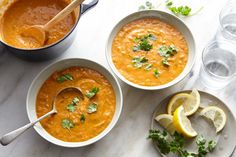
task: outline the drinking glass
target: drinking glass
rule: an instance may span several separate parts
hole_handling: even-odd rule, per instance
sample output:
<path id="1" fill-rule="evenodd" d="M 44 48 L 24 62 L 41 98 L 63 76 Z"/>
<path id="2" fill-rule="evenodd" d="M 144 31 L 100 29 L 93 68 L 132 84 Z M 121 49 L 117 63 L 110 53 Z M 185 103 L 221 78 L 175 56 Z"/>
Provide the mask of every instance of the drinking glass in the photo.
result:
<path id="1" fill-rule="evenodd" d="M 211 89 L 217 89 L 224 88 L 227 84 L 231 82 L 231 80 L 235 77 L 236 73 L 236 46 L 232 43 L 229 42 L 225 40 L 219 40 L 211 42 L 207 45 L 203 51 L 202 58 L 202 65 L 200 73 L 200 79 L 202 83 L 203 84 L 207 87 Z"/>
<path id="2" fill-rule="evenodd" d="M 236 43 L 236 0 L 229 0 L 226 4 L 221 11 L 219 18 L 220 26 L 217 33 L 216 38 L 219 39 L 225 39 L 230 41 Z"/>

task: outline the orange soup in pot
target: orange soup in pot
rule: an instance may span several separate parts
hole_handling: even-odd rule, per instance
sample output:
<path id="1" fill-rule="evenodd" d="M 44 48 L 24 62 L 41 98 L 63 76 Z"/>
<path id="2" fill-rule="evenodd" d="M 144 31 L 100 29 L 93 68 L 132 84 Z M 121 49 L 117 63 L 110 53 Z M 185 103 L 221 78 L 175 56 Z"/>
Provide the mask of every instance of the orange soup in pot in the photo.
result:
<path id="1" fill-rule="evenodd" d="M 156 18 L 143 18 L 131 22 L 127 24 L 118 32 L 113 41 L 112 46 L 112 60 L 115 66 L 121 75 L 131 82 L 139 85 L 146 86 L 157 86 L 165 84 L 173 80 L 180 75 L 180 74 L 184 69 L 187 63 L 188 57 L 188 46 L 186 41 L 183 35 L 176 28 L 171 25 Z"/>
<path id="2" fill-rule="evenodd" d="M 33 25 L 44 25 L 49 21 L 58 13 L 64 8 L 68 5 L 68 0 L 17 0 L 11 4 L 5 11 L 1 20 L 1 26 L 2 40 L 13 47 L 26 49 L 33 48 L 38 48 L 42 47 L 42 45 L 38 43 L 36 39 L 28 37 L 22 35 L 24 31 L 28 28 Z M 50 30 L 46 32 L 47 38 L 43 46 L 44 46 L 53 44 L 61 39 L 71 30 L 74 25 L 76 20 L 74 13 L 70 14 L 67 17 L 50 28 Z"/>
<path id="3" fill-rule="evenodd" d="M 112 120 L 113 116 L 115 112 L 116 104 L 116 100 L 115 93 L 112 86 L 106 78 L 102 75 L 96 71 L 87 68 L 81 67 L 72 67 L 64 70 L 53 73 L 44 83 L 40 89 L 37 96 L 36 105 L 36 112 L 38 117 L 43 115 L 52 110 L 52 104 L 54 96 L 62 89 L 66 87 L 71 87 L 71 86 L 80 88 L 84 96 L 84 100 L 79 96 L 77 92 L 71 91 L 64 92 L 57 97 L 56 101 L 56 108 L 58 113 L 51 116 L 45 119 L 40 122 L 43 128 L 50 134 L 56 138 L 68 142 L 80 142 L 88 140 L 100 134 L 104 130 L 105 130 Z"/>

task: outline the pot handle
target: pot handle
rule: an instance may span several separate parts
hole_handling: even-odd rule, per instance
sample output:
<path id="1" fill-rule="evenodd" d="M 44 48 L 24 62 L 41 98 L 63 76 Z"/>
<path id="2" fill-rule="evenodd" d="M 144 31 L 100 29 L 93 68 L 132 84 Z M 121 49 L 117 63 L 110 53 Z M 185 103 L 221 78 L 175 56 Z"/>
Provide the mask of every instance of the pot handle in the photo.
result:
<path id="1" fill-rule="evenodd" d="M 92 0 L 90 3 L 86 4 L 82 4 L 81 7 L 81 14 L 84 14 L 87 10 L 91 8 L 97 4 L 99 0 Z"/>

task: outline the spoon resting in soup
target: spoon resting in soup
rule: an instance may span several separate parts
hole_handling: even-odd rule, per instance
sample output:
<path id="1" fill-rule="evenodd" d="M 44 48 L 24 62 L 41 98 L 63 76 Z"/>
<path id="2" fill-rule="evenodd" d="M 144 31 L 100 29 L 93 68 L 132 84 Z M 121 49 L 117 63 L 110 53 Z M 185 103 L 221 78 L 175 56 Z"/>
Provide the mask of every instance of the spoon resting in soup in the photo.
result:
<path id="1" fill-rule="evenodd" d="M 60 40 L 70 32 L 75 23 L 76 19 L 74 13 L 72 13 L 59 22 L 58 24 L 51 27 L 47 34 L 47 39 L 43 46 L 33 37 L 21 35 L 24 30 L 33 25 L 44 25 L 68 5 L 68 1 L 64 0 L 24 0 L 17 0 L 10 5 L 4 13 L 2 18 L 1 25 L 1 32 L 3 41 L 12 46 L 17 48 L 28 49 L 40 48 L 44 46 L 50 45 Z"/>

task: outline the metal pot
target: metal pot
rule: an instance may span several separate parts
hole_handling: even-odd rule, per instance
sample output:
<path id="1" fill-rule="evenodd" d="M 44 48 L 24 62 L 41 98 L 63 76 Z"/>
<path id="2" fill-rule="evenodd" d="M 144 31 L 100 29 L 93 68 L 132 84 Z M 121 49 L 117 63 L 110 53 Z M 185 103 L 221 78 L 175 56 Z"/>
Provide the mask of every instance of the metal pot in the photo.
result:
<path id="1" fill-rule="evenodd" d="M 73 42 L 75 38 L 76 33 L 75 29 L 79 21 L 81 15 L 83 15 L 87 10 L 91 8 L 97 4 L 99 0 L 92 0 L 90 3 L 86 4 L 82 4 L 75 10 L 76 20 L 76 21 L 73 27 L 69 33 L 63 38 L 55 43 L 52 44 L 41 48 L 31 49 L 23 49 L 14 47 L 3 41 L 1 37 L 0 38 L 0 43 L 2 43 L 8 49 L 17 56 L 24 59 L 31 61 L 40 61 L 47 60 L 55 58 L 59 56 L 63 53 L 70 47 Z M 9 2 L 12 0 L 9 0 L 7 4 L 7 5 L 4 6 L 0 4 L 0 15 L 2 15 L 2 14 L 5 10 L 12 2 Z"/>

